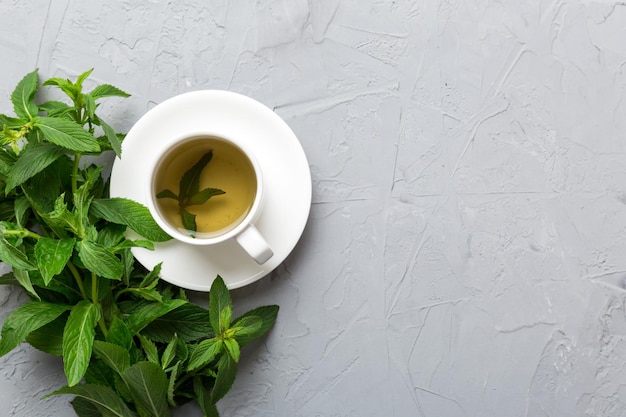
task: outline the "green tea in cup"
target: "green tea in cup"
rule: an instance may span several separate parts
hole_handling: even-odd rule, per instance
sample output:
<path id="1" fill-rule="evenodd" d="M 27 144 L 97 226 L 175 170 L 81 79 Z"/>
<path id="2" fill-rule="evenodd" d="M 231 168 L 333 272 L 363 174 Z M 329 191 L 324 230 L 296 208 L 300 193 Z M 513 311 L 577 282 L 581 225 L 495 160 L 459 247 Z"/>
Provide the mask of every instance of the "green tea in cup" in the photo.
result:
<path id="1" fill-rule="evenodd" d="M 165 149 L 161 150 L 151 166 L 148 207 L 158 224 L 174 238 L 187 243 L 199 245 L 209 245 L 233 238 L 259 263 L 265 262 L 273 253 L 253 224 L 260 211 L 262 199 L 262 180 L 260 168 L 252 155 L 232 140 L 217 135 L 203 134 L 185 135 Z"/>

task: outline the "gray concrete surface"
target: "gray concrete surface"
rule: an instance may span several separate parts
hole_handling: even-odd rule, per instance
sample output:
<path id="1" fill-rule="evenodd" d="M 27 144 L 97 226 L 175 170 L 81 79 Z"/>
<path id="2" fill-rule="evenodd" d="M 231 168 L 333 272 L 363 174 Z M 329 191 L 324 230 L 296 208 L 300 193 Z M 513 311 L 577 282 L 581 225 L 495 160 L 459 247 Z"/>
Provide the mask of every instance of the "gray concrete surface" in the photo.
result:
<path id="1" fill-rule="evenodd" d="M 296 250 L 272 275 L 233 293 L 239 309 L 277 302 L 282 309 L 271 335 L 246 349 L 236 385 L 218 407 L 224 416 L 565 417 L 626 417 L 626 101 L 626 4 L 611 0 L 488 0 L 360 1 L 352 0 L 174 1 L 0 1 L 0 81 L 0 112 L 11 111 L 8 95 L 22 75 L 38 67 L 43 77 L 74 76 L 93 66 L 95 80 L 117 85 L 134 96 L 104 108 L 115 128 L 126 131 L 152 106 L 176 94 L 197 89 L 225 89 L 249 95 L 274 109 L 295 130 L 309 158 L 313 179 L 313 202 L 309 223 Z M 57 360 L 24 345 L 0 360 L 0 416 L 72 416 L 67 397 L 40 400 L 41 396 L 64 383 L 61 365 Z M 25 299 L 16 291 L 2 287 L 0 320 Z M 197 408 L 185 407 L 177 416 L 201 416 Z"/>

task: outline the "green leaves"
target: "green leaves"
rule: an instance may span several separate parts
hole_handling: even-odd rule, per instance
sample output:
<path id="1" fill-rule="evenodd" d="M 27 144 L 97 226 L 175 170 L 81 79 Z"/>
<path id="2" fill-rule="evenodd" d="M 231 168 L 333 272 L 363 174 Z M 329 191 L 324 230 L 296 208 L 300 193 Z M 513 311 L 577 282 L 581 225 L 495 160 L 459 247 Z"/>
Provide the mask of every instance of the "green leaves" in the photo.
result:
<path id="1" fill-rule="evenodd" d="M 213 404 L 220 400 L 229 391 L 233 384 L 237 373 L 237 361 L 230 355 L 225 355 L 220 358 L 217 367 L 217 376 L 211 396 L 211 400 Z"/>
<path id="2" fill-rule="evenodd" d="M 53 144 L 39 144 L 41 145 L 28 147 L 21 152 L 16 162 L 11 167 L 6 179 L 6 192 L 9 192 L 43 170 L 60 157 L 65 154 L 65 150 Z"/>
<path id="3" fill-rule="evenodd" d="M 116 372 L 121 377 L 130 366 L 130 355 L 127 349 L 111 343 L 95 340 L 93 346 L 93 353 L 99 358 L 104 361 L 104 363 Z"/>
<path id="4" fill-rule="evenodd" d="M 213 329 L 216 334 L 221 334 L 227 330 L 230 324 L 230 316 L 232 315 L 232 301 L 228 290 L 222 278 L 221 277 L 217 277 L 212 284 L 209 294 L 209 312 Z M 231 313 L 229 316 L 228 312 Z"/>
<path id="5" fill-rule="evenodd" d="M 241 352 L 241 346 L 240 342 L 247 343 L 254 338 L 260 337 L 273 325 L 278 310 L 278 306 L 266 306 L 250 312 L 231 323 L 232 311 L 232 301 L 227 288 L 222 278 L 218 276 L 214 281 L 210 289 L 209 308 L 210 322 L 215 333 L 214 337 L 200 341 L 194 349 L 186 369 L 191 372 L 208 366 L 215 367 L 217 374 L 210 397 L 204 407 L 213 405 L 226 394 L 233 384 L 237 371 L 237 365 Z"/>
<path id="6" fill-rule="evenodd" d="M 129 94 L 114 86 L 107 84 L 101 84 L 93 89 L 91 93 L 90 92 L 91 97 L 95 100 L 106 97 L 121 97 L 126 98 L 130 96 Z"/>
<path id="7" fill-rule="evenodd" d="M 4 355 L 20 344 L 30 332 L 36 330 L 53 321 L 70 307 L 46 302 L 39 302 L 31 301 L 20 306 L 8 316 L 2 327 L 0 343 L 0 356 Z"/>
<path id="8" fill-rule="evenodd" d="M 160 264 L 149 272 L 132 257 L 131 247 L 154 248 L 154 243 L 171 239 L 157 225 L 146 207 L 129 199 L 109 197 L 108 184 L 102 174 L 107 168 L 81 160 L 83 154 L 97 155 L 110 150 L 121 156 L 123 137 L 97 115 L 100 100 L 109 97 L 128 97 L 127 93 L 109 84 L 97 85 L 89 94 L 82 89 L 93 70 L 89 70 L 72 79 L 50 78 L 42 84 L 65 94 L 65 101 L 52 100 L 37 105 L 38 75 L 36 70 L 24 76 L 11 95 L 15 116 L 0 114 L 0 190 L 0 250 L 0 260 L 13 268 L 12 272 L 0 278 L 0 285 L 18 285 L 26 291 L 31 300 L 10 313 L 0 332 L 0 357 L 25 341 L 44 352 L 62 357 L 68 385 L 49 395 L 74 395 L 72 404 L 79 417 L 125 417 L 172 416 L 172 407 L 190 400 L 196 400 L 206 416 L 218 416 L 215 404 L 232 387 L 243 346 L 268 331 L 276 320 L 277 306 L 260 307 L 233 320 L 232 300 L 222 278 L 216 278 L 209 293 L 209 309 L 190 303 L 184 291 L 159 280 Z M 208 188 L 200 190 L 200 175 L 213 156 L 210 151 L 182 176 L 178 196 L 169 189 L 160 193 L 160 198 L 173 198 L 180 202 L 184 223 L 195 231 L 195 217 L 186 207 L 202 204 L 224 191 Z M 126 229 L 133 229 L 143 239 L 131 240 Z"/>
<path id="9" fill-rule="evenodd" d="M 82 300 L 73 307 L 66 324 L 64 331 L 63 340 L 64 370 L 70 387 L 78 384 L 85 374 L 92 354 L 92 347 L 95 335 L 95 327 L 100 317 L 100 310 L 97 305 L 86 300 Z"/>
<path id="10" fill-rule="evenodd" d="M 81 153 L 98 152 L 100 147 L 93 134 L 85 130 L 78 124 L 70 120 L 60 118 L 46 117 L 35 117 L 34 120 L 33 128 L 41 132 L 45 140 L 72 151 Z"/>
<path id="11" fill-rule="evenodd" d="M 190 342 L 198 340 L 211 334 L 212 329 L 209 320 L 210 315 L 206 309 L 191 303 L 185 303 L 173 310 L 153 320 L 144 328 L 142 333 L 154 340 L 160 342 L 167 342 L 176 336 L 186 342 Z"/>
<path id="12" fill-rule="evenodd" d="M 22 119 L 31 120 L 37 115 L 38 108 L 33 99 L 37 88 L 38 79 L 37 70 L 36 70 L 26 75 L 21 81 L 20 81 L 11 95 L 11 100 L 15 114 Z"/>
<path id="13" fill-rule="evenodd" d="M 238 318 L 231 325 L 232 328 L 238 329 L 235 336 L 240 346 L 244 346 L 266 333 L 275 323 L 280 306 L 274 305 L 269 306 L 262 306 L 249 311 Z"/>
<path id="14" fill-rule="evenodd" d="M 120 259 L 102 245 L 96 242 L 86 239 L 77 243 L 78 256 L 86 268 L 100 276 L 111 279 L 120 280 L 124 271 L 124 267 Z"/>
<path id="15" fill-rule="evenodd" d="M 167 402 L 168 379 L 164 371 L 158 364 L 150 362 L 142 361 L 134 365 L 124 372 L 123 379 L 127 383 L 133 397 L 139 407 L 147 412 L 149 416 L 160 417 L 168 417 L 173 414 Z"/>
<path id="16" fill-rule="evenodd" d="M 65 267 L 72 255 L 75 242 L 75 238 L 55 239 L 44 237 L 37 241 L 34 252 L 37 265 L 41 273 L 43 279 L 46 285 L 52 280 L 53 276 L 58 275 Z"/>
<path id="17" fill-rule="evenodd" d="M 6 263 L 16 269 L 23 270 L 31 270 L 36 269 L 36 266 L 21 249 L 13 245 L 5 238 L 6 230 L 0 238 L 0 260 Z"/>
<path id="18" fill-rule="evenodd" d="M 56 77 L 47 80 L 42 84 L 45 86 L 55 86 L 62 90 L 75 104 L 85 104 L 81 103 L 82 93 L 82 87 L 83 83 L 88 76 L 92 73 L 93 69 L 89 69 L 91 70 L 86 71 L 78 76 L 75 82 L 68 79 L 64 79 Z"/>
<path id="19" fill-rule="evenodd" d="M 193 352 L 186 370 L 192 371 L 211 363 L 223 349 L 223 342 L 219 339 L 213 338 L 202 341 L 198 344 Z"/>
<path id="20" fill-rule="evenodd" d="M 101 119 L 99 121 L 102 128 L 111 147 L 114 151 L 118 157 L 121 157 L 122 148 L 121 147 L 121 142 L 118 137 L 113 128 L 106 123 Z"/>
<path id="21" fill-rule="evenodd" d="M 90 209 L 90 214 L 110 222 L 127 226 L 146 238 L 156 242 L 166 241 L 172 239 L 155 222 L 147 208 L 141 204 L 129 199 L 121 198 L 110 198 L 106 199 L 97 199 L 92 202 Z"/>
<path id="22" fill-rule="evenodd" d="M 73 395 L 86 400 L 95 407 L 96 410 L 100 412 L 101 416 L 114 417 L 138 417 L 135 413 L 131 411 L 125 403 L 117 394 L 114 390 L 109 387 L 100 385 L 93 385 L 85 384 L 80 385 L 64 387 L 50 394 L 50 396 L 66 394 Z"/>
<path id="23" fill-rule="evenodd" d="M 212 150 L 209 150 L 187 171 L 183 175 L 179 184 L 179 191 L 178 195 L 171 190 L 167 189 L 161 191 L 156 194 L 156 198 L 164 198 L 177 199 L 179 206 L 179 211 L 184 229 L 194 233 L 197 229 L 195 218 L 195 214 L 191 213 L 186 209 L 190 206 L 199 205 L 203 204 L 212 197 L 217 195 L 226 194 L 223 190 L 212 188 L 207 188 L 200 191 L 199 184 L 201 174 L 204 169 L 211 160 L 213 156 Z"/>
<path id="24" fill-rule="evenodd" d="M 217 276 L 211 287 L 208 310 L 182 299 L 168 299 L 166 293 L 162 302 L 137 301 L 119 304 L 120 310 L 126 318 L 124 322 L 118 319 L 112 322 L 105 342 L 98 339 L 94 329 L 99 315 L 98 305 L 81 300 L 72 310 L 66 324 L 63 339 L 64 360 L 72 358 L 74 366 L 66 365 L 69 386 L 52 394 L 72 394 L 82 399 L 75 402 L 75 409 L 88 413 L 97 411 L 103 415 L 126 415 L 128 410 L 137 410 L 138 416 L 172 416 L 171 408 L 179 399 L 195 398 L 206 415 L 217 416 L 216 403 L 230 390 L 236 377 L 242 344 L 262 335 L 270 328 L 276 317 L 278 306 L 264 306 L 250 311 L 231 322 L 232 312 L 232 300 L 223 279 Z M 87 346 L 90 342 L 92 349 L 77 349 L 77 351 L 93 351 L 93 357 L 82 356 L 68 351 L 68 346 Z M 153 285 L 153 278 L 143 277 L 139 285 Z M 84 374 L 88 374 L 87 385 L 77 385 Z M 180 330 L 184 337 L 179 337 L 175 330 Z M 198 330 L 204 328 L 205 336 Z M 102 408 L 105 400 L 108 408 Z"/>
<path id="25" fill-rule="evenodd" d="M 213 156 L 213 152 L 210 150 L 200 158 L 200 160 L 187 171 L 186 171 L 181 179 L 179 189 L 179 202 L 185 206 L 188 200 L 199 191 L 199 180 L 202 172 Z"/>

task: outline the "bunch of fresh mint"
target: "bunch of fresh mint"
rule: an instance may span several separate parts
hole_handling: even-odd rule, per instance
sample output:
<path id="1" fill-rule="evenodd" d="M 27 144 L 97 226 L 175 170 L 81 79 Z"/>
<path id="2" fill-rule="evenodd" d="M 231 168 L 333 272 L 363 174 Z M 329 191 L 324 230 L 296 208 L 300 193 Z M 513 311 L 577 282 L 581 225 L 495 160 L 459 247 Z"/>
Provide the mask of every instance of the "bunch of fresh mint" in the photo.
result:
<path id="1" fill-rule="evenodd" d="M 183 290 L 159 281 L 160 265 L 149 272 L 133 259 L 132 247 L 153 248 L 155 243 L 169 238 L 155 223 L 146 207 L 129 199 L 109 197 L 107 181 L 102 176 L 103 167 L 89 162 L 86 157 L 112 151 L 120 157 L 123 137 L 96 114 L 101 98 L 129 96 L 125 92 L 109 84 L 98 85 L 90 93 L 83 92 L 83 84 L 92 71 L 81 74 L 75 81 L 52 77 L 39 86 L 38 73 L 34 70 L 20 81 L 11 96 L 15 116 L 0 115 L 0 260 L 11 266 L 12 272 L 0 278 L 0 284 L 22 286 L 31 299 L 12 312 L 2 326 L 0 342 L 0 357 L 26 341 L 39 350 L 62 357 L 67 385 L 49 395 L 68 394 L 76 396 L 71 404 L 79 417 L 151 417 L 172 416 L 172 408 L 192 400 L 197 401 L 205 416 L 217 416 L 216 402 L 230 389 L 236 376 L 241 347 L 266 333 L 275 322 L 279 306 L 258 307 L 234 319 L 230 294 L 222 279 L 217 276 L 210 290 L 208 310 L 190 302 Z M 66 101 L 51 100 L 37 105 L 36 94 L 45 86 L 61 91 Z M 127 227 L 137 232 L 144 239 L 130 240 L 126 238 Z"/>

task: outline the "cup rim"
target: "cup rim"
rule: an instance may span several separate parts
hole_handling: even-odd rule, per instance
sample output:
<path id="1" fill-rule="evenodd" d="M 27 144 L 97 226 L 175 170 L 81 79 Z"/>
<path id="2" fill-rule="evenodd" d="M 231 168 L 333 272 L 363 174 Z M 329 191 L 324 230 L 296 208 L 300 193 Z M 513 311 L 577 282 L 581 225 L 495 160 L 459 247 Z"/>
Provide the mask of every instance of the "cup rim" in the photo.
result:
<path id="1" fill-rule="evenodd" d="M 151 215 L 156 222 L 169 236 L 178 241 L 194 245 L 208 245 L 217 244 L 233 238 L 249 227 L 259 216 L 264 195 L 263 176 L 260 165 L 252 152 L 241 142 L 231 136 L 223 133 L 206 130 L 182 132 L 156 151 L 148 164 L 148 170 L 146 190 L 146 203 Z M 179 231 L 162 218 L 156 205 L 154 183 L 156 170 L 165 157 L 175 148 L 187 142 L 202 138 L 212 138 L 226 142 L 238 148 L 248 158 L 255 172 L 257 185 L 255 198 L 248 212 L 236 226 L 224 233 L 209 237 L 194 237 L 186 235 Z"/>

